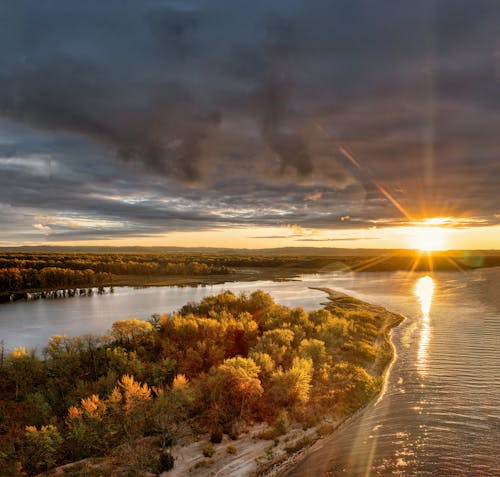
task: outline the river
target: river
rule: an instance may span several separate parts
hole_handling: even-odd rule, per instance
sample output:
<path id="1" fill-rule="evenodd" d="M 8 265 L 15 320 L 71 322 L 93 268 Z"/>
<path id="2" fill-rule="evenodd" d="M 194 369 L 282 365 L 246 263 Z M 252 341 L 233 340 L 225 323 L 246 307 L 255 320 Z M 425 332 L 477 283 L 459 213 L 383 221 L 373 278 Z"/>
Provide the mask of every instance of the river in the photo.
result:
<path id="1" fill-rule="evenodd" d="M 398 355 L 388 374 L 384 391 L 378 399 L 310 453 L 305 460 L 288 473 L 292 476 L 368 476 L 372 475 L 427 476 L 500 476 L 500 295 L 498 291 L 500 268 L 465 272 L 439 272 L 426 279 L 423 274 L 399 272 L 367 273 L 341 273 L 306 275 L 295 281 L 277 282 L 264 281 L 231 283 L 203 287 L 117 288 L 113 294 L 52 300 L 24 301 L 0 305 L 0 336 L 8 350 L 20 345 L 42 348 L 51 334 L 77 335 L 88 332 L 105 333 L 114 321 L 129 317 L 148 318 L 151 314 L 172 312 L 188 301 L 198 301 L 205 296 L 229 289 L 239 293 L 262 289 L 272 294 L 275 300 L 287 306 L 301 306 L 309 310 L 319 307 L 325 300 L 325 294 L 308 287 L 329 287 L 401 313 L 408 318 L 391 334 Z"/>
<path id="2" fill-rule="evenodd" d="M 388 376 L 383 394 L 371 405 L 310 453 L 305 460 L 286 474 L 293 477 L 322 476 L 364 476 L 384 475 L 399 476 L 480 477 L 500 476 L 500 295 L 498 291 L 500 272 L 499 268 L 463 273 L 435 273 L 431 279 L 401 273 L 391 274 L 365 274 L 348 284 L 346 292 L 404 314 L 408 318 L 391 334 L 398 354 Z"/>

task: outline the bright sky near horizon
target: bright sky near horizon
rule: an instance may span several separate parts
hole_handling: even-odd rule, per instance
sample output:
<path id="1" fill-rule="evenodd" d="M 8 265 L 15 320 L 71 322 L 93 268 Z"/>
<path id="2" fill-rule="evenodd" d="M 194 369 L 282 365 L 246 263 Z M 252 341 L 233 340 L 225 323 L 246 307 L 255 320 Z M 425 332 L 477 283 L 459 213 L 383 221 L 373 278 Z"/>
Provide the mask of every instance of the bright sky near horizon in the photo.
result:
<path id="1" fill-rule="evenodd" d="M 0 246 L 31 244 L 83 245 L 202 246 L 260 248 L 292 246 L 303 247 L 460 249 L 500 249 L 500 140 L 498 134 L 500 115 L 500 5 L 490 1 L 430 0 L 408 3 L 361 0 L 337 1 L 144 0 L 140 2 L 55 0 L 51 2 L 27 1 L 0 4 Z"/>

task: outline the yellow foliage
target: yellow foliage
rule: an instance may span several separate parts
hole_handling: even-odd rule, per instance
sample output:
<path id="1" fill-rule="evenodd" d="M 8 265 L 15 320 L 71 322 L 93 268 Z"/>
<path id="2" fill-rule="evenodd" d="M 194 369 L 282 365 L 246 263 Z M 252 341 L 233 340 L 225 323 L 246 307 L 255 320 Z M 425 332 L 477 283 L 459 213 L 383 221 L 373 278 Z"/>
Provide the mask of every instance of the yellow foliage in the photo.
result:
<path id="1" fill-rule="evenodd" d="M 188 381 L 187 377 L 183 374 L 179 374 L 175 376 L 173 383 L 173 389 L 182 389 L 186 387 L 188 383 Z"/>
<path id="2" fill-rule="evenodd" d="M 152 324 L 146 321 L 135 319 L 137 318 L 132 318 L 127 320 L 120 320 L 113 323 L 112 328 L 112 335 L 115 339 L 122 340 L 133 340 L 137 337 L 148 333 L 154 330 Z"/>
<path id="3" fill-rule="evenodd" d="M 81 404 L 82 412 L 86 415 L 90 417 L 97 417 L 103 415 L 106 409 L 106 404 L 102 401 L 101 401 L 97 395 L 94 394 L 89 397 L 81 399 Z"/>
<path id="4" fill-rule="evenodd" d="M 18 347 L 14 348 L 11 354 L 11 358 L 16 359 L 23 358 L 28 356 L 28 354 L 25 348 L 26 347 L 20 346 L 22 347 Z"/>
<path id="5" fill-rule="evenodd" d="M 101 400 L 97 395 L 94 394 L 86 398 L 81 398 L 81 404 L 80 408 L 75 406 L 69 407 L 66 421 L 70 426 L 72 423 L 72 421 L 78 420 L 84 417 L 93 419 L 98 418 L 98 419 L 103 417 L 106 411 L 107 406 L 105 402 Z"/>
<path id="6" fill-rule="evenodd" d="M 54 425 L 48 424 L 50 425 L 42 425 L 39 430 L 38 430 L 36 426 L 34 426 L 30 425 L 25 427 L 25 431 L 29 434 L 33 434 L 40 433 L 42 434 L 54 432 L 58 432 L 56 427 Z"/>
<path id="7" fill-rule="evenodd" d="M 108 403 L 115 406 L 121 403 L 122 399 L 122 395 L 120 391 L 117 387 L 115 387 L 112 392 L 109 398 L 108 399 Z"/>
<path id="8" fill-rule="evenodd" d="M 141 402 L 147 401 L 151 399 L 151 391 L 147 384 L 141 384 L 136 381 L 133 376 L 129 375 L 124 375 L 119 382 L 119 386 L 123 391 L 121 393 L 124 399 L 125 405 L 125 409 L 128 410 L 132 409 L 133 407 Z M 112 394 L 115 394 L 116 387 Z"/>
<path id="9" fill-rule="evenodd" d="M 68 410 L 68 416 L 67 416 L 69 420 L 74 420 L 79 419 L 82 415 L 82 411 L 75 406 L 71 406 Z"/>

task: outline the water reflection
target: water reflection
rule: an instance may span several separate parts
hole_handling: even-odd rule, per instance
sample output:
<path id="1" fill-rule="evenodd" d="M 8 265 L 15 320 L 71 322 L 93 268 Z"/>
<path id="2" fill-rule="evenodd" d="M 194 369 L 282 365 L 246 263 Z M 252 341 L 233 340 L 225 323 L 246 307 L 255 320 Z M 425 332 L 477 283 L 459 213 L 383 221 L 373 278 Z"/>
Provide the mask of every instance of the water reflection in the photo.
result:
<path id="1" fill-rule="evenodd" d="M 414 292 L 417 297 L 420 304 L 423 317 L 417 359 L 417 367 L 421 375 L 422 374 L 426 374 L 427 369 L 427 355 L 431 332 L 429 315 L 435 286 L 434 281 L 430 276 L 424 276 L 419 279 Z"/>

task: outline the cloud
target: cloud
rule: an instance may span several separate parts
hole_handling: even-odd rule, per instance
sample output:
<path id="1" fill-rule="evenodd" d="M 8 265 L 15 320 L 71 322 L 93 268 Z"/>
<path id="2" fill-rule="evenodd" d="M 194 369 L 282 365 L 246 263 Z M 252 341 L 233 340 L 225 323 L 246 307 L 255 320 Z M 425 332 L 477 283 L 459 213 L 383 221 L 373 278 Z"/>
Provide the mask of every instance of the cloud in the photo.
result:
<path id="1" fill-rule="evenodd" d="M 366 237 L 349 237 L 327 238 L 301 238 L 295 239 L 296 241 L 313 242 L 326 242 L 347 241 L 345 242 L 364 240 L 377 240 L 381 238 L 379 237 L 368 236 Z"/>
<path id="2" fill-rule="evenodd" d="M 21 0 L 0 5 L 0 56 L 0 204 L 7 204 L 14 212 L 2 217 L 2 238 L 41 236 L 33 224 L 51 228 L 48 237 L 152 234 L 177 230 L 297 224 L 302 230 L 400 225 L 409 222 L 377 188 L 380 183 L 415 220 L 422 215 L 468 217 L 470 226 L 499 223 L 498 213 L 500 92 L 498 88 L 499 8 L 489 1 L 440 0 L 388 5 L 367 0 L 244 2 L 187 0 L 183 1 L 99 2 Z M 339 151 L 348 147 L 355 164 Z"/>
<path id="3" fill-rule="evenodd" d="M 37 224 L 33 224 L 33 227 L 38 230 L 45 232 L 49 232 L 52 230 L 51 227 L 38 223 Z"/>

